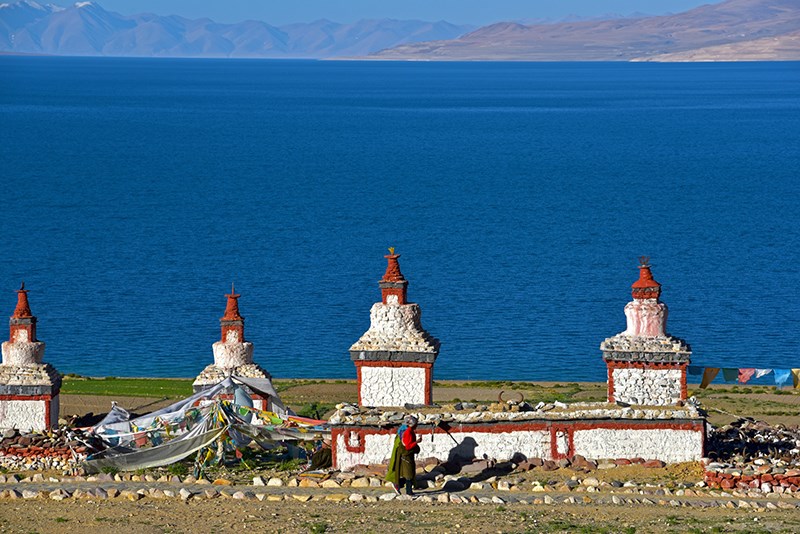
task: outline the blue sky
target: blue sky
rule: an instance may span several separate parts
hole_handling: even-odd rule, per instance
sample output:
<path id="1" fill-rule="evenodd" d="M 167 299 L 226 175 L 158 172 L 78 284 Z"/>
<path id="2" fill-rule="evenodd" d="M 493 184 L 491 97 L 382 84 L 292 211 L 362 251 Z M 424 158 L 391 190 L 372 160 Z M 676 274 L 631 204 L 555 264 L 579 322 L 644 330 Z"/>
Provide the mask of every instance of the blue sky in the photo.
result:
<path id="1" fill-rule="evenodd" d="M 272 24 L 283 24 L 291 22 L 307 22 L 325 17 L 338 22 L 350 22 L 363 18 L 388 18 L 434 20 L 445 20 L 456 23 L 481 25 L 499 21 L 535 18 L 560 18 L 572 14 L 594 16 L 610 13 L 628 14 L 638 12 L 657 14 L 682 11 L 702 4 L 715 3 L 721 0 L 96 0 L 103 8 L 125 14 L 151 12 L 162 15 L 176 14 L 191 18 L 207 17 L 220 22 L 233 22 L 248 19 L 262 20 Z"/>

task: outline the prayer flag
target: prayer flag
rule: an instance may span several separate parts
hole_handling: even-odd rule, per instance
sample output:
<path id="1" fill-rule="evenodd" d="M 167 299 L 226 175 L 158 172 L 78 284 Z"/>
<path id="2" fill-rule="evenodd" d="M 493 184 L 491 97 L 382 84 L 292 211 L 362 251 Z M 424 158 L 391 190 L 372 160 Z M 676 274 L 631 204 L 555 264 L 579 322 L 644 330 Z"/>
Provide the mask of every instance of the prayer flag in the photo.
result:
<path id="1" fill-rule="evenodd" d="M 688 376 L 700 376 L 703 374 L 704 368 L 705 367 L 699 366 L 688 366 L 687 372 L 688 371 Z"/>
<path id="2" fill-rule="evenodd" d="M 774 376 L 776 387 L 781 388 L 787 382 L 792 375 L 792 371 L 789 369 L 774 369 Z"/>
<path id="3" fill-rule="evenodd" d="M 705 368 L 700 388 L 703 389 L 707 388 L 708 386 L 718 374 L 721 368 Z"/>
<path id="4" fill-rule="evenodd" d="M 755 378 L 760 378 L 772 372 L 772 369 L 756 369 L 755 376 Z"/>
<path id="5" fill-rule="evenodd" d="M 739 370 L 735 368 L 722 368 L 723 375 L 723 379 L 727 382 L 734 382 L 738 380 L 739 374 Z"/>
<path id="6" fill-rule="evenodd" d="M 740 368 L 738 371 L 738 382 L 742 384 L 746 384 L 752 377 L 755 373 L 757 369 L 751 368 Z"/>

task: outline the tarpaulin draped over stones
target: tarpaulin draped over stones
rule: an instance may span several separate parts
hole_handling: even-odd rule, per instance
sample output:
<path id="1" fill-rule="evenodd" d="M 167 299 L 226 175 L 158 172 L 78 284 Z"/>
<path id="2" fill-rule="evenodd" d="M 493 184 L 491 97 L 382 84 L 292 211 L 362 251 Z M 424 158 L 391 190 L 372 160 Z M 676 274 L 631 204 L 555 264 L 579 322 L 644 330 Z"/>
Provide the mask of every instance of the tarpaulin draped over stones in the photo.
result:
<path id="1" fill-rule="evenodd" d="M 255 409 L 218 398 L 222 394 L 229 395 L 240 387 L 235 382 L 246 383 L 248 387 L 256 389 L 263 384 L 253 380 L 229 378 L 215 386 L 153 413 L 131 420 L 125 411 L 116 406 L 93 430 L 94 434 L 102 439 L 110 448 L 88 458 L 85 464 L 87 471 L 95 472 L 107 467 L 128 470 L 162 466 L 177 462 L 221 439 L 226 439 L 234 446 L 244 445 L 251 437 L 258 442 L 281 440 L 313 440 L 329 435 L 329 429 L 320 421 L 300 418 L 286 412 L 280 414 Z M 272 390 L 266 393 L 278 399 L 277 394 Z"/>

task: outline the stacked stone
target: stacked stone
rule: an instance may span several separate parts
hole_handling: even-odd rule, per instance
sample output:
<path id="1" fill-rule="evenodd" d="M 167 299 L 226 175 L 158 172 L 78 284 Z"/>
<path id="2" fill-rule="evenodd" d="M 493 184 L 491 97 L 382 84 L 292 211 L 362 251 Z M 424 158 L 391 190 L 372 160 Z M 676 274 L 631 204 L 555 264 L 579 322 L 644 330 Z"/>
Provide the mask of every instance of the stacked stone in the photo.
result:
<path id="1" fill-rule="evenodd" d="M 80 430 L 61 427 L 50 430 L 46 433 L 21 433 L 14 430 L 7 430 L 0 434 L 0 467 L 9 471 L 54 469 L 59 470 L 68 470 L 76 468 L 89 454 L 97 451 L 84 444 L 96 440 Z"/>
<path id="2" fill-rule="evenodd" d="M 225 313 L 220 320 L 221 328 L 221 339 L 212 346 L 214 357 L 214 363 L 206 367 L 195 380 L 192 388 L 197 392 L 207 389 L 232 376 L 271 380 L 271 375 L 265 370 L 253 361 L 253 344 L 245 340 L 244 331 L 244 319 L 239 313 L 238 300 L 241 295 L 235 293 L 233 286 L 230 294 L 226 294 L 227 302 Z M 268 409 L 268 398 L 245 388 L 253 400 L 255 409 Z"/>
<path id="3" fill-rule="evenodd" d="M 370 328 L 350 349 L 351 358 L 357 367 L 359 394 L 359 404 L 366 406 L 381 406 L 432 405 L 432 369 L 439 352 L 440 342 L 423 329 L 421 322 L 421 311 L 419 305 L 407 302 L 407 290 L 408 282 L 401 273 L 398 260 L 400 256 L 390 249 L 386 271 L 379 283 L 383 301 L 373 304 L 370 313 Z"/>
<path id="4" fill-rule="evenodd" d="M 2 344 L 2 363 L 0 367 L 0 428 L 16 428 L 26 430 L 43 430 L 56 426 L 59 414 L 59 395 L 61 383 L 60 374 L 49 363 L 43 363 L 45 344 L 37 339 L 36 334 L 37 317 L 33 316 L 28 301 L 27 292 L 23 283 L 17 294 L 17 305 L 10 319 L 10 339 Z"/>
<path id="5" fill-rule="evenodd" d="M 757 490 L 763 493 L 795 493 L 800 492 L 800 469 L 794 469 L 776 468 L 766 464 L 752 468 L 726 467 L 722 464 L 713 463 L 708 466 L 704 474 L 704 481 L 708 488 L 729 490 L 733 489 L 746 490 Z"/>
<path id="6" fill-rule="evenodd" d="M 660 301 L 661 285 L 653 279 L 648 258 L 642 256 L 640 263 L 640 277 L 632 286 L 633 300 L 624 307 L 628 326 L 625 331 L 602 342 L 600 347 L 608 367 L 608 401 L 639 405 L 654 405 L 659 406 L 679 404 L 686 400 L 686 369 L 690 361 L 691 349 L 685 341 L 666 334 L 667 306 Z"/>
<path id="7" fill-rule="evenodd" d="M 442 411 L 410 411 L 422 424 L 434 424 L 442 422 L 457 424 L 523 422 L 536 421 L 565 421 L 598 420 L 631 421 L 637 422 L 654 421 L 690 420 L 701 418 L 697 407 L 689 403 L 681 407 L 651 407 L 639 409 L 628 407 L 610 407 L 605 403 L 570 403 L 567 408 L 559 408 L 552 404 L 539 403 L 542 405 L 526 411 L 493 412 L 488 405 L 473 405 L 467 409 L 456 410 L 454 406 L 444 406 Z M 393 411 L 381 409 L 365 408 L 345 403 L 337 405 L 337 409 L 329 419 L 329 423 L 334 425 L 387 427 L 401 423 L 407 414 L 403 411 Z"/>

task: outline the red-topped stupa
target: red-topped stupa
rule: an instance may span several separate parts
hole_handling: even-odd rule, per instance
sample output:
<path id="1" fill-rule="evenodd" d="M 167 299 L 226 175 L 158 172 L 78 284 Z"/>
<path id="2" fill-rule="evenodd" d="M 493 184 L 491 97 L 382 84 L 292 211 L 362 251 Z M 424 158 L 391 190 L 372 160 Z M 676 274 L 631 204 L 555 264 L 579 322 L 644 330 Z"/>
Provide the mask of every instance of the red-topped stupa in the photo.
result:
<path id="1" fill-rule="evenodd" d="M 9 340 L 2 344 L 2 365 L 0 365 L 0 428 L 16 428 L 24 430 L 43 430 L 57 425 L 59 410 L 60 374 L 49 364 L 43 362 L 45 344 L 37 339 L 36 330 L 37 318 L 32 314 L 28 300 L 28 293 L 23 282 L 17 293 L 17 303 L 13 314 L 10 318 L 10 329 Z"/>
<path id="2" fill-rule="evenodd" d="M 639 405 L 665 405 L 678 404 L 686 399 L 686 368 L 690 362 L 691 348 L 681 339 L 666 334 L 667 305 L 660 301 L 661 286 L 653 277 L 648 257 L 641 257 L 639 264 L 639 279 L 632 284 L 633 300 L 624 307 L 628 326 L 625 331 L 602 342 L 600 347 L 608 367 L 608 401 Z"/>
<path id="3" fill-rule="evenodd" d="M 407 292 L 408 282 L 403 276 L 399 264 L 399 254 L 394 254 L 394 248 L 389 248 L 391 254 L 384 256 L 387 260 L 387 269 L 379 283 L 382 296 L 382 302 L 385 304 L 392 304 L 403 305 L 407 304 Z"/>
<path id="4" fill-rule="evenodd" d="M 350 349 L 351 358 L 357 369 L 359 393 L 359 404 L 366 406 L 432 405 L 432 369 L 439 352 L 440 342 L 421 327 L 421 311 L 418 304 L 408 302 L 407 297 L 408 282 L 401 273 L 397 255 L 391 247 L 387 256 L 387 267 L 383 277 L 378 283 L 381 290 L 382 300 L 372 306 L 370 313 L 370 328 Z"/>
<path id="5" fill-rule="evenodd" d="M 639 279 L 632 284 L 632 295 L 634 299 L 644 300 L 645 299 L 659 299 L 661 291 L 661 284 L 654 280 L 649 263 L 649 257 L 642 256 L 640 260 L 639 268 L 640 272 Z"/>
<path id="6" fill-rule="evenodd" d="M 221 326 L 221 341 L 228 342 L 245 342 L 244 333 L 244 318 L 239 314 L 238 300 L 241 295 L 235 293 L 235 288 L 232 284 L 231 293 L 226 295 L 227 301 L 225 312 L 223 316 L 220 320 Z"/>
<path id="7" fill-rule="evenodd" d="M 263 388 L 272 390 L 270 374 L 253 361 L 253 344 L 245 340 L 244 327 L 245 318 L 240 315 L 238 299 L 242 296 L 236 293 L 232 284 L 230 294 L 225 295 L 227 299 L 224 315 L 220 318 L 221 334 L 221 339 L 213 344 L 214 363 L 206 367 L 193 383 L 194 392 L 198 392 L 217 384 L 229 377 L 241 377 L 247 379 L 265 380 L 270 381 L 269 387 Z M 248 390 L 256 408 L 261 409 L 269 409 L 269 398 L 252 391 Z"/>

